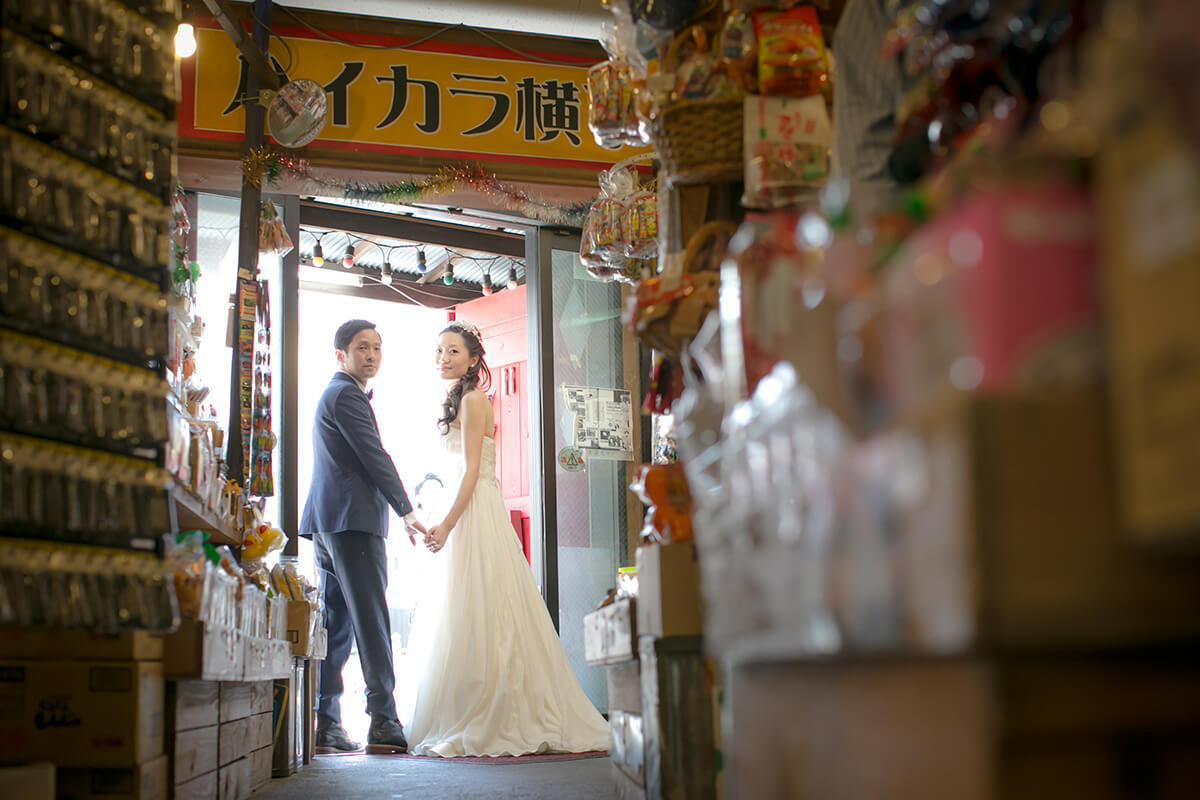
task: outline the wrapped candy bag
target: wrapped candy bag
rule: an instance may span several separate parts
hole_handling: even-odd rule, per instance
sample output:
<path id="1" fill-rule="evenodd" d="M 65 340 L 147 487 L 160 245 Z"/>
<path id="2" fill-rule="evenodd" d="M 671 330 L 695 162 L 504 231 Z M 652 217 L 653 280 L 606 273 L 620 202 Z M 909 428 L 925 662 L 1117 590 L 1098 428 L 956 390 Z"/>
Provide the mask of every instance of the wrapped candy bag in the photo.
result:
<path id="1" fill-rule="evenodd" d="M 271 253 L 283 257 L 293 249 L 293 245 L 282 220 L 278 214 L 272 202 L 264 202 L 261 207 L 259 231 L 259 251 Z"/>
<path id="2" fill-rule="evenodd" d="M 644 541 L 665 544 L 692 540 L 692 499 L 683 465 L 678 464 L 644 465 L 630 487 L 647 507 L 642 536 Z"/>
<path id="3" fill-rule="evenodd" d="M 632 167 L 614 168 L 600 175 L 600 196 L 593 204 L 584 222 L 581 240 L 580 259 L 582 264 L 590 269 L 597 268 L 603 273 L 621 269 L 627 257 L 626 205 L 637 187 L 637 173 Z"/>
<path id="4" fill-rule="evenodd" d="M 754 13 L 753 18 L 758 47 L 758 72 L 759 94 L 766 95 L 804 97 L 820 94 L 828 81 L 828 65 L 824 40 L 816 10 L 810 6 L 798 6 L 785 10 L 762 10 Z"/>
<path id="5" fill-rule="evenodd" d="M 626 206 L 626 215 L 624 223 L 625 246 L 624 253 L 628 258 L 646 258 L 655 255 L 658 245 L 658 198 L 655 192 L 647 190 L 640 190 L 631 197 Z"/>
<path id="6" fill-rule="evenodd" d="M 243 542 L 242 557 L 244 561 L 261 560 L 270 554 L 281 550 L 286 544 L 288 539 L 281 529 L 263 523 L 247 532 Z"/>

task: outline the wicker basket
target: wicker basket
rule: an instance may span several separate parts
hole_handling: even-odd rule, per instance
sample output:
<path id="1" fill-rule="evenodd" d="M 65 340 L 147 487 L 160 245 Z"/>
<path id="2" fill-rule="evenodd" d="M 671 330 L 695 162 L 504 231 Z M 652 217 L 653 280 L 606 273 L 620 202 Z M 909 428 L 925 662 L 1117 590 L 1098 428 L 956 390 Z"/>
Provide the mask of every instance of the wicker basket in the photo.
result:
<path id="1" fill-rule="evenodd" d="M 666 182 L 671 186 L 715 182 L 736 182 L 744 179 L 743 148 L 743 99 L 683 101 L 662 109 L 648 126 L 652 142 L 662 164 Z M 715 31 L 705 26 L 694 26 L 679 33 L 672 42 L 663 62 L 664 71 L 673 72 L 679 68 L 683 45 L 705 35 L 715 35 Z"/>
<path id="2" fill-rule="evenodd" d="M 633 327 L 639 339 L 649 346 L 678 360 L 708 315 L 717 305 L 720 280 L 719 272 L 712 268 L 720 261 L 729 239 L 737 228 L 732 222 L 714 221 L 702 226 L 691 238 L 681 260 L 682 271 L 675 274 L 663 274 L 642 283 L 637 293 L 633 318 Z M 656 294 L 662 299 L 652 299 Z"/>

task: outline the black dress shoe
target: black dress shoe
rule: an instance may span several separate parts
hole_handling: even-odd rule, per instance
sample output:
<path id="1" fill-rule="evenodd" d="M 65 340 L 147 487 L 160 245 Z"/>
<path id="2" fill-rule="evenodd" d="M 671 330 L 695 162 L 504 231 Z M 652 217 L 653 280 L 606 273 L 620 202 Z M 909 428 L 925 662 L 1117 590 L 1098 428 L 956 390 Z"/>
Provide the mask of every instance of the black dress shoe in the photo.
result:
<path id="1" fill-rule="evenodd" d="M 373 716 L 369 730 L 366 751 L 369 754 L 406 753 L 409 748 L 401 725 L 398 721 L 384 717 Z"/>
<path id="2" fill-rule="evenodd" d="M 316 753 L 321 754 L 358 751 L 362 745 L 350 739 L 340 724 L 331 724 L 330 725 L 318 726 L 314 746 Z"/>

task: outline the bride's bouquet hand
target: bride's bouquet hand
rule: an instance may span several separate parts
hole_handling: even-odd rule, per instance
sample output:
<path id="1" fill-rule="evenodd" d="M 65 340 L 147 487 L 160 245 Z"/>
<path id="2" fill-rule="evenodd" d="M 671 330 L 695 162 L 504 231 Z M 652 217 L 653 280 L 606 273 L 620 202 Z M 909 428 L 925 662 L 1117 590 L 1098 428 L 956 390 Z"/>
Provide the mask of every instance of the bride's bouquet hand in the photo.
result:
<path id="1" fill-rule="evenodd" d="M 426 547 L 433 553 L 440 551 L 447 541 L 450 531 L 449 527 L 443 524 L 439 524 L 428 529 L 425 538 Z"/>

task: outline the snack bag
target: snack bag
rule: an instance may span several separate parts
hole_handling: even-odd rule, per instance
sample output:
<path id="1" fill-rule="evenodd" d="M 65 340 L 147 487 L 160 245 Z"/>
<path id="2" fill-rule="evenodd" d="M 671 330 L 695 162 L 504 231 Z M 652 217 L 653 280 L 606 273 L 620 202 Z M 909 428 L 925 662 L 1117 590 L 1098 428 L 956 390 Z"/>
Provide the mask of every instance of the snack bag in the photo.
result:
<path id="1" fill-rule="evenodd" d="M 627 204 L 624 223 L 625 247 L 624 254 L 631 258 L 644 258 L 654 255 L 657 249 L 658 231 L 658 202 L 656 193 L 646 190 L 641 190 L 634 194 Z"/>
<path id="2" fill-rule="evenodd" d="M 681 464 L 644 465 L 630 487 L 647 507 L 644 527 L 642 531 L 643 540 L 666 544 L 673 542 L 688 541 L 693 538 L 691 514 L 692 500 L 686 476 Z"/>
<path id="3" fill-rule="evenodd" d="M 721 32 L 717 49 L 719 68 L 746 92 L 754 92 L 757 88 L 757 77 L 755 66 L 757 55 L 757 43 L 753 22 L 747 12 L 736 10 L 729 15 Z"/>
<path id="4" fill-rule="evenodd" d="M 786 97 L 765 97 L 760 95 L 747 97 L 744 112 L 745 190 L 743 202 L 747 207 L 768 209 L 791 207 L 809 198 L 815 199 L 828 177 L 832 144 L 832 125 L 823 99 L 819 97 L 794 98 Z"/>
<path id="5" fill-rule="evenodd" d="M 799 6 L 783 11 L 764 10 L 755 12 L 753 18 L 758 45 L 758 71 L 759 93 L 765 95 L 804 97 L 820 94 L 828 79 L 825 43 L 815 9 L 810 6 Z"/>

